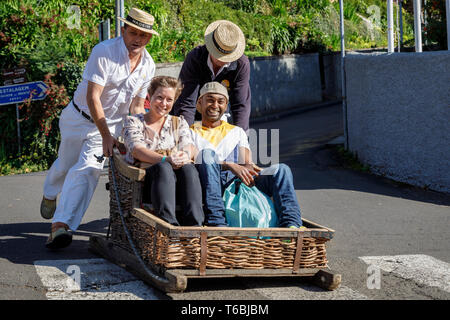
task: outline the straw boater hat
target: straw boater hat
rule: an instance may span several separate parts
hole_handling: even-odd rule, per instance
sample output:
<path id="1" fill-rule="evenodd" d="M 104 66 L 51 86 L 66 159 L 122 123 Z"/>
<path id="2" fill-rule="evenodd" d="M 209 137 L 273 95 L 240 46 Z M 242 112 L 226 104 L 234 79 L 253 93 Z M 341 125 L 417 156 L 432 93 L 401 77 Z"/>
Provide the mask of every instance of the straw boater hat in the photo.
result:
<path id="1" fill-rule="evenodd" d="M 153 34 L 158 35 L 159 35 L 154 29 L 153 31 L 154 18 L 152 15 L 144 11 L 140 10 L 136 8 L 132 8 L 125 19 L 120 17 L 119 18 L 120 20 L 129 25 L 142 31 Z"/>
<path id="2" fill-rule="evenodd" d="M 204 85 L 200 90 L 200 94 L 198 99 L 196 108 L 200 113 L 199 103 L 200 99 L 206 94 L 209 93 L 220 94 L 226 97 L 227 101 L 229 100 L 228 92 L 227 90 L 221 83 L 217 82 L 209 82 L 204 84 Z"/>
<path id="3" fill-rule="evenodd" d="M 205 44 L 209 52 L 212 56 L 220 61 L 228 63 L 239 59 L 243 55 L 245 47 L 245 38 L 243 33 L 237 25 L 227 20 L 219 20 L 210 24 L 205 31 Z"/>

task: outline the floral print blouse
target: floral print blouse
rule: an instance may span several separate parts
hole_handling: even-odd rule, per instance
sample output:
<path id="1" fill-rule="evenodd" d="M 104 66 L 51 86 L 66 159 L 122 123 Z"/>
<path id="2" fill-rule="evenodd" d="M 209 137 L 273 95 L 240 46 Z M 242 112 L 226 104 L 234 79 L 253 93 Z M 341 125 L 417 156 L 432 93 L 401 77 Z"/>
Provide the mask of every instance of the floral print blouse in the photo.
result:
<path id="1" fill-rule="evenodd" d="M 161 150 L 174 149 L 176 146 L 175 134 L 178 134 L 178 146 L 177 150 L 184 150 L 188 145 L 193 143 L 188 123 L 186 121 L 182 116 L 179 117 L 178 128 L 178 132 L 173 133 L 172 122 L 173 117 L 168 114 L 159 134 L 152 129 L 145 123 L 144 114 L 138 114 L 131 116 L 127 116 L 124 123 L 122 134 L 127 151 L 124 159 L 130 164 L 134 164 L 135 160 L 132 156 L 132 152 L 136 146 L 144 146 L 149 149 L 154 151 Z"/>

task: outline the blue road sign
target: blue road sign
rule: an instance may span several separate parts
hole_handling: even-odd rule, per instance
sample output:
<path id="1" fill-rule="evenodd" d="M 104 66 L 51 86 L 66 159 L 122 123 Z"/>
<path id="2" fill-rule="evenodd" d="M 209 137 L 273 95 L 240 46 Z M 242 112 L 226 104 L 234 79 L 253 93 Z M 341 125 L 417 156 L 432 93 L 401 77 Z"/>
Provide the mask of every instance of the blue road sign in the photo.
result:
<path id="1" fill-rule="evenodd" d="M 30 98 L 33 100 L 42 100 L 47 96 L 46 92 L 48 88 L 44 82 L 40 81 L 31 82 L 5 86 L 0 86 L 0 105 L 7 105 L 21 103 L 26 100 Z"/>

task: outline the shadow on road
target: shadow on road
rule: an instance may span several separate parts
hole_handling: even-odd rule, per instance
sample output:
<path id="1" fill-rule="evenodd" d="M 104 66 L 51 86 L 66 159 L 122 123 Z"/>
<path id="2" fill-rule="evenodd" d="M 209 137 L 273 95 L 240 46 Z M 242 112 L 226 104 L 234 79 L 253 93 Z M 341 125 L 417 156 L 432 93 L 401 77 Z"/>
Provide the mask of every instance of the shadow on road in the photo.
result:
<path id="1" fill-rule="evenodd" d="M 322 145 L 305 151 L 305 153 L 285 161 L 292 169 L 295 178 L 295 190 L 302 190 L 335 189 L 354 191 L 370 194 L 376 194 L 390 197 L 399 198 L 433 204 L 450 206 L 450 195 L 444 193 L 426 189 L 402 183 L 380 176 L 366 172 L 362 172 L 345 168 L 340 161 L 335 149 Z M 307 164 L 307 166 L 300 165 L 303 163 Z"/>
<path id="2" fill-rule="evenodd" d="M 66 259 L 81 259 L 97 257 L 88 251 L 89 241 L 89 236 L 97 233 L 106 234 L 109 219 L 104 218 L 80 225 L 79 229 L 74 234 L 72 244 L 67 248 L 56 251 L 51 251 L 45 247 L 45 243 L 48 237 L 50 229 L 50 222 L 39 222 L 19 223 L 5 224 L 1 226 L 0 233 L 0 258 L 6 259 L 14 263 L 32 265 L 34 261 L 39 260 Z"/>
<path id="3" fill-rule="evenodd" d="M 310 277 L 275 277 L 259 277 L 256 278 L 252 277 L 221 278 L 189 279 L 188 286 L 185 292 L 189 293 L 205 291 L 205 287 L 212 291 L 242 290 L 251 289 L 262 289 L 282 287 L 287 285 L 300 287 L 304 285 L 307 291 L 322 292 L 328 291 L 312 285 Z"/>

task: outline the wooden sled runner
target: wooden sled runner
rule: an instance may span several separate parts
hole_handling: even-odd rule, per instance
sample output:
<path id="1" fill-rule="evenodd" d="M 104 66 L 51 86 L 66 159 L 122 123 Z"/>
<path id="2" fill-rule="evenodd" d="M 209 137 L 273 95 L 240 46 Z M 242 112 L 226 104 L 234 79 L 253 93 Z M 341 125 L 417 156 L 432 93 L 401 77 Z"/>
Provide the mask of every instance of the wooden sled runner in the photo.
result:
<path id="1" fill-rule="evenodd" d="M 333 273 L 327 266 L 326 243 L 333 238 L 333 230 L 302 218 L 303 224 L 307 229 L 267 228 L 177 227 L 170 224 L 152 214 L 151 209 L 141 203 L 145 170 L 128 165 L 116 152 L 109 166 L 114 166 L 115 178 L 120 205 L 126 226 L 140 259 L 134 253 L 123 227 L 112 181 L 112 168 L 109 169 L 110 181 L 110 221 L 111 237 L 90 236 L 90 250 L 110 261 L 126 269 L 147 283 L 165 292 L 181 292 L 185 290 L 189 279 L 194 278 L 254 277 L 309 277 L 316 285 L 327 290 L 335 290 L 341 284 L 341 275 Z M 140 258 L 146 266 L 141 265 Z"/>

